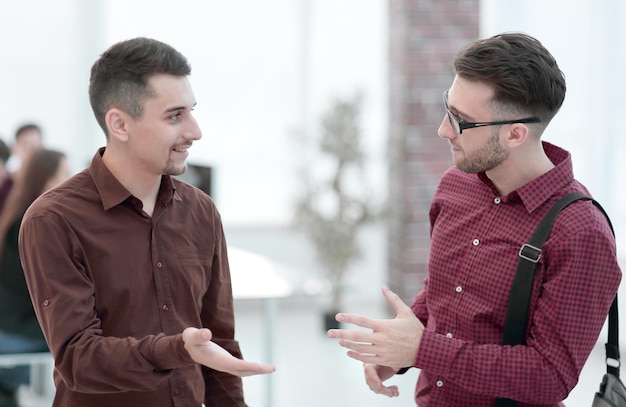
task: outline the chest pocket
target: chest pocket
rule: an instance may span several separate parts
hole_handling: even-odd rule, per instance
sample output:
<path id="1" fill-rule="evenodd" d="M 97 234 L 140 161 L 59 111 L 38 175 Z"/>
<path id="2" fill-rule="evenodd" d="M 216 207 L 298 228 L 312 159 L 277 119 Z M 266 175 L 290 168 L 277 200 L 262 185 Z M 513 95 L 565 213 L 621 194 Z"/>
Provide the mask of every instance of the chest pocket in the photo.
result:
<path id="1" fill-rule="evenodd" d="M 211 278 L 211 258 L 206 250 L 201 251 L 195 248 L 185 247 L 176 248 L 177 265 L 179 269 L 180 276 L 187 281 L 184 282 L 200 297 L 204 294 Z"/>

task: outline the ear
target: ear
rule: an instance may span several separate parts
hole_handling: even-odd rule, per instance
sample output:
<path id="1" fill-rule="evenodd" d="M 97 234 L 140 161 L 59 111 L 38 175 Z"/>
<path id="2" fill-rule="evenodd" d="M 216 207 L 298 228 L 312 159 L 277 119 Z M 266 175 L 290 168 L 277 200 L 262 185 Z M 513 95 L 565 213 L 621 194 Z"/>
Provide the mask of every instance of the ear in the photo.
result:
<path id="1" fill-rule="evenodd" d="M 506 136 L 505 143 L 511 148 L 519 147 L 521 145 L 525 143 L 529 136 L 529 129 L 527 125 L 522 123 L 515 123 L 510 126 L 509 131 Z"/>
<path id="2" fill-rule="evenodd" d="M 129 115 L 125 112 L 117 108 L 113 108 L 108 110 L 105 116 L 105 120 L 109 134 L 109 138 L 112 138 L 123 142 L 127 141 L 129 136 L 128 132 L 131 119 Z"/>

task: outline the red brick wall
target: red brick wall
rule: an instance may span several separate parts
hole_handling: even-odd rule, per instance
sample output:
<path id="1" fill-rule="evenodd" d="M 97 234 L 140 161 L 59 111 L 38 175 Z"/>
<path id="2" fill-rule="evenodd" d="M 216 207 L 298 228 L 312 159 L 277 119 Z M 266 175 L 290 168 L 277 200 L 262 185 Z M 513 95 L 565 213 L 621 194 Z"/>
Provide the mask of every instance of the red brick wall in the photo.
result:
<path id="1" fill-rule="evenodd" d="M 437 130 L 444 116 L 442 101 L 442 92 L 449 87 L 453 79 L 451 61 L 461 47 L 478 37 L 479 0 L 389 0 L 389 193 L 390 215 L 388 230 L 388 283 L 404 300 L 410 303 L 421 287 L 427 268 L 430 229 L 428 217 L 429 205 L 441 174 L 451 164 L 448 144 L 437 136 Z"/>

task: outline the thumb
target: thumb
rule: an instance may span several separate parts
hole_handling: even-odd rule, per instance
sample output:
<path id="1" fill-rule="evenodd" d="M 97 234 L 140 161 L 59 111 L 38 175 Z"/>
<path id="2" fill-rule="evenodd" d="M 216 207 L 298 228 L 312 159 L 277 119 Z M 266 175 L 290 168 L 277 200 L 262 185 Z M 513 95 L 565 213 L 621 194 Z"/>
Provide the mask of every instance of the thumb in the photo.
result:
<path id="1" fill-rule="evenodd" d="M 212 332 L 207 328 L 203 328 L 199 330 L 199 336 L 202 341 L 210 341 L 212 338 Z"/>
<path id="2" fill-rule="evenodd" d="M 194 327 L 187 327 L 183 332 L 183 339 L 186 344 L 197 344 L 206 342 L 211 340 L 212 336 L 212 332 L 206 328 L 198 329 Z"/>
<path id="3" fill-rule="evenodd" d="M 413 313 L 410 309 L 402 300 L 398 295 L 391 290 L 385 285 L 382 288 L 382 292 L 384 296 L 388 302 L 394 309 L 398 317 L 399 316 L 408 312 Z"/>

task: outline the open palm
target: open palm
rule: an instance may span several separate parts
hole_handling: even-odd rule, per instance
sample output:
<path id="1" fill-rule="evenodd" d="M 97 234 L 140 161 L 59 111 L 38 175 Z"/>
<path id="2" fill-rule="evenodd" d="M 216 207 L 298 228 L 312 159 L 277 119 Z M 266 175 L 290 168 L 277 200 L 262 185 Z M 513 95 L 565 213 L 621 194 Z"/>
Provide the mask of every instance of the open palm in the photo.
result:
<path id="1" fill-rule="evenodd" d="M 212 334 L 210 330 L 205 328 L 199 329 L 189 327 L 183 333 L 183 338 L 186 349 L 194 361 L 215 370 L 229 373 L 233 375 L 242 377 L 260 374 L 266 374 L 274 372 L 275 368 L 273 365 L 244 361 L 233 356 L 223 348 L 211 340 Z"/>

